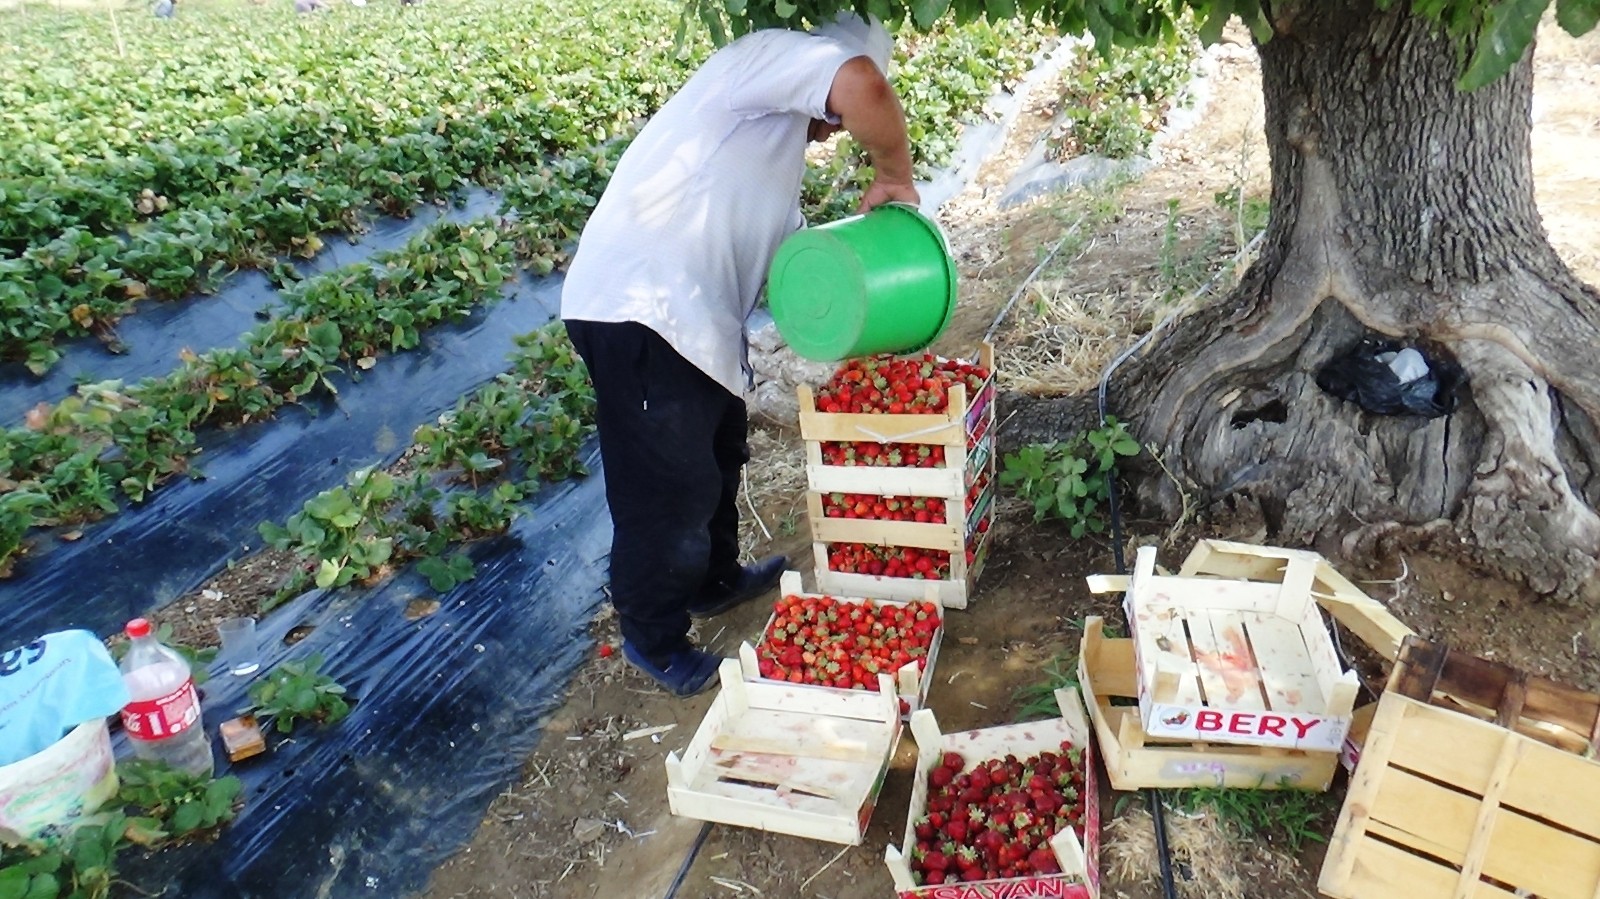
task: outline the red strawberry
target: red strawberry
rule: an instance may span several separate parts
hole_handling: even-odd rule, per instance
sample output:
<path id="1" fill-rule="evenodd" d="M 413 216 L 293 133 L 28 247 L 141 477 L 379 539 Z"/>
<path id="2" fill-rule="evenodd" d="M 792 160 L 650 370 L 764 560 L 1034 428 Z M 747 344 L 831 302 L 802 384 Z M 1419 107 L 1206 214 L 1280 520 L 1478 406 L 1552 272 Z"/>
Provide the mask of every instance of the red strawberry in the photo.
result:
<path id="1" fill-rule="evenodd" d="M 1026 860 L 1031 869 L 1037 873 L 1047 875 L 1060 873 L 1061 869 L 1053 851 L 1048 848 L 1038 848 L 1029 853 Z"/>

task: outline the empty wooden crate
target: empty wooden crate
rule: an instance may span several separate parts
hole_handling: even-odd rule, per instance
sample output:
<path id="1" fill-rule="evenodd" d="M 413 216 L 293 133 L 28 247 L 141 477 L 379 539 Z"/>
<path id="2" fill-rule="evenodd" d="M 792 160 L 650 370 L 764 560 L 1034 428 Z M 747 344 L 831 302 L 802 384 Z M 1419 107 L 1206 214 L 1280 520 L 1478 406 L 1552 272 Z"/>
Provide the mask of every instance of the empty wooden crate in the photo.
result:
<path id="1" fill-rule="evenodd" d="M 1600 764 L 1490 723 L 1391 691 L 1382 696 L 1329 848 L 1317 888 L 1334 899 L 1459 897 L 1477 899 L 1591 899 L 1600 894 Z"/>
<path id="2" fill-rule="evenodd" d="M 1359 685 L 1356 675 L 1342 667 L 1312 591 L 1320 555 L 1298 552 L 1284 560 L 1280 580 L 1249 580 L 1204 574 L 1169 576 L 1156 574 L 1154 547 L 1141 547 L 1131 579 L 1115 585 L 1126 588 L 1126 609 L 1137 656 L 1141 720 L 1149 736 L 1338 752 L 1348 729 Z M 1107 584 L 1091 579 L 1091 589 L 1104 589 Z"/>
<path id="3" fill-rule="evenodd" d="M 1193 787 L 1328 790 L 1337 766 L 1337 753 L 1275 747 L 1152 738 L 1144 730 L 1137 704 L 1130 704 L 1138 695 L 1135 654 L 1132 639 L 1105 637 L 1102 618 L 1091 616 L 1086 621 L 1078 668 L 1080 682 L 1099 743 L 1099 749 L 1113 789 L 1130 791 L 1147 788 L 1171 789 Z"/>
<path id="4" fill-rule="evenodd" d="M 725 660 L 720 668 L 721 689 L 683 755 L 669 753 L 666 761 L 669 807 L 677 815 L 840 843 L 859 844 L 872 814 L 902 728 L 895 688 L 888 675 L 880 675 L 878 692 L 822 691 L 769 683 L 748 683 L 742 680 L 739 661 Z"/>

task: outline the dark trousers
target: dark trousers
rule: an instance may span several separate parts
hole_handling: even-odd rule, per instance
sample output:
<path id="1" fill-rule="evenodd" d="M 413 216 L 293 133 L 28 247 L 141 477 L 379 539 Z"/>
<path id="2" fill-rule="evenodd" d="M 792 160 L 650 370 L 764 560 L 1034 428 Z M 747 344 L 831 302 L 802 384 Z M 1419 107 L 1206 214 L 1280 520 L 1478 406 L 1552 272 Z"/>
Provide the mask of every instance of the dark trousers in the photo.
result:
<path id="1" fill-rule="evenodd" d="M 652 329 L 635 322 L 612 323 L 571 320 L 565 322 L 573 345 L 587 365 L 595 389 L 604 481 L 614 531 L 610 561 L 611 593 L 624 639 L 647 657 L 658 660 L 688 645 L 689 607 L 694 600 L 736 583 L 739 571 L 737 492 L 741 468 L 749 460 L 746 404 L 680 355 Z"/>

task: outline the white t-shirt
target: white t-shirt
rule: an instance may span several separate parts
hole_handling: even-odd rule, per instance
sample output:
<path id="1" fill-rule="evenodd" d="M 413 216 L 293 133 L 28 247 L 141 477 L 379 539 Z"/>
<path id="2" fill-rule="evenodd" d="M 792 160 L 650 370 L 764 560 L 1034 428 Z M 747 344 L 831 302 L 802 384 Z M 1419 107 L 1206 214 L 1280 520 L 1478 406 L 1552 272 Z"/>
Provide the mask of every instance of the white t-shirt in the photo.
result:
<path id="1" fill-rule="evenodd" d="M 826 100 L 839 67 L 862 52 L 830 38 L 778 28 L 750 33 L 716 52 L 652 118 L 623 156 L 583 232 L 564 284 L 561 313 L 564 319 L 642 323 L 660 334 L 683 356 L 738 397 L 746 390 L 744 321 L 754 307 L 771 261 L 784 237 L 803 225 L 799 204 L 809 122 L 826 117 Z"/>

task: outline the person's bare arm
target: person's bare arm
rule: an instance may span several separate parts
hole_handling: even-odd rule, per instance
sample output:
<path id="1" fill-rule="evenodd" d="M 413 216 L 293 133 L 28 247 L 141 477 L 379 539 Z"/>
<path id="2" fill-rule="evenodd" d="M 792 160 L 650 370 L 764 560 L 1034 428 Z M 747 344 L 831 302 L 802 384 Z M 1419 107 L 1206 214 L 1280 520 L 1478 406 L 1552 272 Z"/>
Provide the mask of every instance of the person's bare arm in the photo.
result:
<path id="1" fill-rule="evenodd" d="M 885 202 L 898 201 L 920 203 L 920 197 L 913 183 L 911 158 L 904 113 L 898 98 L 885 77 L 868 58 L 863 56 L 850 59 L 836 72 L 827 101 L 829 110 L 840 119 L 841 128 L 849 132 L 869 153 L 875 170 L 875 179 L 864 194 L 861 204 L 862 213 Z"/>

